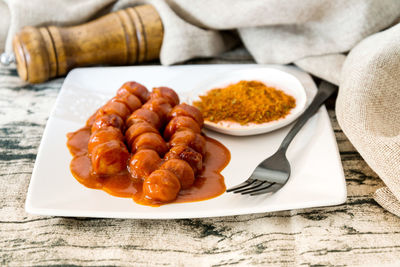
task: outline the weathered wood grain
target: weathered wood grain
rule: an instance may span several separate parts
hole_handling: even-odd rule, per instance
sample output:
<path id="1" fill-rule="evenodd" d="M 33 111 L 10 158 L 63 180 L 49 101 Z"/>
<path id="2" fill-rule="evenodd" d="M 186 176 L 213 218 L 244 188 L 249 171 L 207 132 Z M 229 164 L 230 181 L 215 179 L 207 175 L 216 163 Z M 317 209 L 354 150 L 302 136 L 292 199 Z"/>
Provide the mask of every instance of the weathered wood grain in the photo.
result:
<path id="1" fill-rule="evenodd" d="M 24 208 L 24 202 L 37 151 L 46 122 L 63 80 L 59 79 L 40 85 L 26 85 L 19 80 L 15 71 L 0 68 L 0 264 L 12 266 L 71 264 L 75 265 L 194 266 L 258 265 L 263 266 L 321 265 L 334 266 L 369 266 L 387 264 L 400 264 L 400 219 L 381 208 L 372 198 L 372 193 L 383 185 L 375 173 L 370 169 L 344 135 L 337 123 L 334 112 L 334 98 L 330 99 L 328 108 L 338 143 L 347 182 L 348 200 L 346 204 L 333 207 L 307 209 L 251 215 L 189 220 L 140 220 L 65 218 L 26 215 Z M 233 54 L 225 54 L 221 58 L 210 60 L 215 63 L 252 62 L 247 54 L 240 52 Z M 210 63 L 198 60 L 190 63 Z"/>

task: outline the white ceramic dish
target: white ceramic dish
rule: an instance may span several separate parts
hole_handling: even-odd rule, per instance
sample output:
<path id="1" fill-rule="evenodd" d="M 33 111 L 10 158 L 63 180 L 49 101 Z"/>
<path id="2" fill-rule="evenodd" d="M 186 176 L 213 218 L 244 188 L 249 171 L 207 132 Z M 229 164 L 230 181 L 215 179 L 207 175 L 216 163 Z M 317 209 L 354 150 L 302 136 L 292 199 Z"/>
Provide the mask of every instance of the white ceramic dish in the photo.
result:
<path id="1" fill-rule="evenodd" d="M 66 134 L 83 126 L 86 120 L 98 107 L 115 94 L 118 87 L 125 81 L 136 80 L 150 87 L 164 85 L 174 88 L 183 97 L 200 83 L 215 75 L 222 75 L 234 70 L 259 68 L 259 65 L 198 65 L 169 67 L 155 66 L 98 68 L 77 69 L 70 72 L 63 85 L 44 132 L 32 175 L 26 201 L 26 212 L 35 214 L 57 216 L 129 218 L 164 219 L 210 217 L 246 214 L 342 204 L 346 198 L 346 186 L 337 146 L 327 113 L 324 107 L 304 126 L 292 142 L 287 154 L 292 167 L 292 176 L 283 189 L 273 195 L 263 195 L 255 197 L 226 193 L 214 199 L 199 202 L 167 205 L 156 208 L 138 205 L 128 198 L 113 197 L 100 190 L 88 189 L 77 182 L 70 173 L 69 167 L 71 156 L 66 146 Z M 231 152 L 231 163 L 222 171 L 228 188 L 245 180 L 259 162 L 272 154 L 277 148 L 290 128 L 285 127 L 270 133 L 247 137 L 237 137 L 206 131 L 208 135 L 222 142 Z M 301 81 L 306 91 L 307 104 L 317 90 L 310 76 L 296 68 L 284 68 Z"/>
<path id="2" fill-rule="evenodd" d="M 284 71 L 274 68 L 255 68 L 253 69 L 244 69 L 226 72 L 226 73 L 211 77 L 194 89 L 191 93 L 188 100 L 191 103 L 198 100 L 200 95 L 204 95 L 210 90 L 217 88 L 222 88 L 238 82 L 242 80 L 254 80 L 262 82 L 267 85 L 281 90 L 285 93 L 292 96 L 296 99 L 296 105 L 287 116 L 278 120 L 260 124 L 251 123 L 245 126 L 238 123 L 230 122 L 220 122 L 216 123 L 205 120 L 205 127 L 212 130 L 222 133 L 237 136 L 245 136 L 266 133 L 283 127 L 291 123 L 301 114 L 305 107 L 306 101 L 306 96 L 304 88 L 298 79 L 294 76 Z"/>

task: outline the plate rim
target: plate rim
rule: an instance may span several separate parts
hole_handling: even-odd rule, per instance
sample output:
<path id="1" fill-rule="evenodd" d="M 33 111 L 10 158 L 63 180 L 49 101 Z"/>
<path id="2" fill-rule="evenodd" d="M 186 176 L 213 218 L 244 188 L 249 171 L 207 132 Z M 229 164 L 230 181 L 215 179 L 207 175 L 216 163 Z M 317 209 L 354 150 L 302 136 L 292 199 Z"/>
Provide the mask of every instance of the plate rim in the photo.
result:
<path id="1" fill-rule="evenodd" d="M 347 189 L 343 170 L 343 166 L 340 157 L 339 151 L 330 120 L 325 106 L 322 107 L 322 113 L 327 119 L 329 124 L 331 136 L 336 144 L 335 148 L 340 164 L 341 172 L 342 194 L 335 199 L 335 201 L 328 201 L 322 204 L 300 205 L 296 208 L 281 209 L 277 209 L 266 211 L 264 210 L 248 212 L 229 212 L 222 214 L 213 214 L 205 215 L 201 213 L 196 216 L 195 214 L 190 216 L 180 215 L 176 213 L 172 216 L 165 216 L 161 217 L 157 216 L 151 216 L 155 213 L 150 213 L 150 216 L 137 216 L 135 213 L 123 212 L 117 212 L 103 211 L 99 212 L 95 211 L 90 211 L 90 214 L 80 215 L 81 211 L 75 211 L 75 214 L 68 214 L 70 211 L 48 208 L 40 208 L 32 205 L 32 184 L 35 178 L 38 167 L 38 159 L 42 154 L 44 143 L 43 141 L 49 133 L 50 130 L 48 126 L 55 118 L 55 112 L 58 105 L 65 90 L 65 84 L 73 77 L 72 73 L 79 72 L 86 69 L 109 68 L 131 68 L 150 67 L 163 68 L 166 66 L 129 66 L 125 67 L 107 67 L 85 68 L 78 68 L 71 71 L 65 79 L 52 109 L 49 114 L 49 118 L 46 124 L 38 150 L 30 181 L 25 202 L 25 211 L 31 214 L 51 216 L 74 217 L 114 218 L 137 219 L 172 219 L 195 218 L 199 218 L 220 217 L 252 214 L 267 213 L 277 211 L 300 209 L 304 208 L 321 207 L 339 205 L 345 203 L 347 198 Z M 202 65 L 188 65 L 176 66 L 180 68 L 185 67 L 198 67 L 217 66 L 222 68 L 228 66 L 237 65 L 248 66 L 261 66 L 256 64 L 204 64 Z M 188 203 L 180 203 L 184 205 Z M 177 202 L 175 205 L 180 205 Z"/>
<path id="2" fill-rule="evenodd" d="M 235 74 L 239 76 L 251 71 L 264 72 L 270 75 L 276 74 L 285 76 L 293 81 L 297 87 L 295 90 L 300 96 L 296 96 L 292 95 L 300 105 L 297 104 L 295 108 L 296 113 L 289 113 L 286 117 L 276 120 L 260 124 L 252 124 L 248 129 L 244 125 L 242 129 L 238 123 L 233 128 L 208 121 L 204 122 L 205 127 L 214 131 L 234 136 L 247 136 L 267 133 L 273 131 L 274 131 L 286 126 L 296 120 L 305 110 L 307 98 L 304 86 L 298 78 L 292 74 L 284 70 L 267 66 L 267 67 L 260 66 L 252 69 L 246 68 L 238 69 L 231 71 L 227 71 L 220 74 L 216 74 L 206 79 L 201 83 L 195 86 L 195 87 L 186 98 L 190 105 L 200 96 L 213 89 L 218 87 L 237 82 L 244 79 L 244 78 L 233 77 L 228 79 L 220 76 L 222 76 L 229 73 L 229 75 L 234 76 Z M 257 78 L 249 78 L 249 80 L 259 80 L 268 85 L 266 81 L 270 76 L 267 78 L 261 78 L 262 74 L 257 74 L 261 76 Z M 277 89 L 283 90 L 278 85 Z"/>

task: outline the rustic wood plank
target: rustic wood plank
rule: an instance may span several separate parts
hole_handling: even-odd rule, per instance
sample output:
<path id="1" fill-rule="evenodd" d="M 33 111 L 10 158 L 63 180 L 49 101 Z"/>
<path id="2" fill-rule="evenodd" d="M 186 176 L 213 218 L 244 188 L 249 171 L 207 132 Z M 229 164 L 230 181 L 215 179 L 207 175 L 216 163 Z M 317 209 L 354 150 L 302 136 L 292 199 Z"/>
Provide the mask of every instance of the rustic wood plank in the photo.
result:
<path id="1" fill-rule="evenodd" d="M 188 220 L 137 220 L 47 217 L 25 214 L 24 207 L 26 194 L 37 151 L 46 122 L 62 83 L 61 79 L 34 86 L 24 84 L 17 78 L 15 70 L 1 68 L 0 73 L 0 259 L 0 264 L 14 266 L 73 264 L 77 265 L 196 266 L 256 265 L 265 266 L 317 265 L 340 266 L 395 264 L 400 260 L 400 219 L 381 208 L 372 198 L 372 192 L 384 185 L 374 172 L 370 169 L 344 135 L 337 122 L 334 112 L 335 97 L 331 98 L 327 106 L 337 140 L 347 181 L 348 199 L 346 204 L 333 207 L 307 209 L 250 215 Z M 191 63 L 211 63 L 253 62 L 248 54 L 241 50 L 237 53 L 226 54 L 217 59 L 192 61 Z"/>

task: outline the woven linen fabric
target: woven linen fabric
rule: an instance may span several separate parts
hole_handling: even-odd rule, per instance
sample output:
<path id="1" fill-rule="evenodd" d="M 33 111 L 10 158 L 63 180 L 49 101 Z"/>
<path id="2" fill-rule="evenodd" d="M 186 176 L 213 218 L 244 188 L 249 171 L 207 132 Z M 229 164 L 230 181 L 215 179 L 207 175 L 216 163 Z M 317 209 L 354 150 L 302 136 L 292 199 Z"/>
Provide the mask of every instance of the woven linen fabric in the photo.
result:
<path id="1" fill-rule="evenodd" d="M 12 37 L 25 25 L 39 26 L 46 25 L 75 25 L 92 19 L 108 12 L 143 3 L 152 3 L 159 12 L 163 22 L 165 32 L 160 57 L 161 63 L 165 65 L 174 64 L 198 57 L 212 57 L 230 49 L 240 40 L 258 63 L 293 64 L 321 78 L 336 84 L 340 84 L 340 92 L 337 104 L 337 111 L 340 123 L 344 131 L 367 162 L 380 176 L 388 187 L 376 192 L 376 199 L 382 206 L 399 215 L 400 188 L 399 183 L 399 153 L 395 151 L 399 146 L 399 102 L 396 98 L 399 94 L 400 69 L 395 62 L 399 60 L 399 50 L 398 25 L 400 14 L 400 0 L 339 0 L 335 1 L 325 0 L 282 1 L 278 0 L 165 0 L 150 0 L 146 1 L 126 0 L 117 1 L 113 0 L 4 0 L 0 4 L 0 50 L 11 52 Z M 393 28 L 381 33 L 372 35 L 393 26 Z M 350 51 L 350 56 L 346 59 L 345 54 Z"/>
<path id="2" fill-rule="evenodd" d="M 336 106 L 338 120 L 346 135 L 366 161 L 383 180 L 388 187 L 376 191 L 375 196 L 376 201 L 389 211 L 400 216 L 400 170 L 400 24 L 369 37 L 364 40 L 351 51 L 343 67 L 343 71 L 340 83 L 340 89 Z"/>

